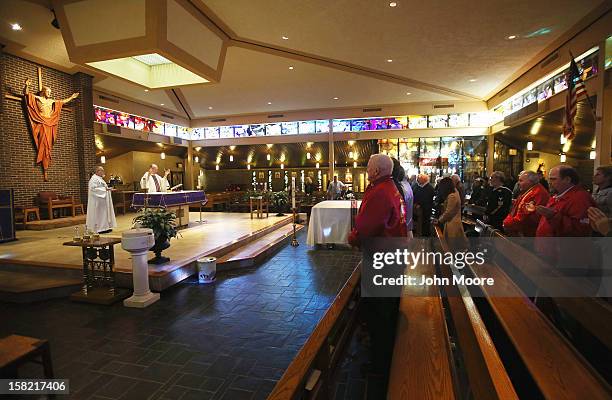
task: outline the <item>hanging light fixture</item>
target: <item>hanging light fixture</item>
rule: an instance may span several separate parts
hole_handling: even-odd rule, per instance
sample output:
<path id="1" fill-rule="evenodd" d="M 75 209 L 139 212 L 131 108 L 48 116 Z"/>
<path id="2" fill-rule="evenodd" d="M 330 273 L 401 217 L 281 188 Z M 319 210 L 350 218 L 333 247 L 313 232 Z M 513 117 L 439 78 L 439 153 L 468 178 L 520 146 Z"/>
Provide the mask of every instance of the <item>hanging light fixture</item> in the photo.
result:
<path id="1" fill-rule="evenodd" d="M 529 141 L 527 143 L 527 150 L 529 151 L 533 150 L 533 142 Z"/>
<path id="2" fill-rule="evenodd" d="M 163 161 L 166 157 L 165 152 L 162 152 L 160 155 L 160 156 Z"/>

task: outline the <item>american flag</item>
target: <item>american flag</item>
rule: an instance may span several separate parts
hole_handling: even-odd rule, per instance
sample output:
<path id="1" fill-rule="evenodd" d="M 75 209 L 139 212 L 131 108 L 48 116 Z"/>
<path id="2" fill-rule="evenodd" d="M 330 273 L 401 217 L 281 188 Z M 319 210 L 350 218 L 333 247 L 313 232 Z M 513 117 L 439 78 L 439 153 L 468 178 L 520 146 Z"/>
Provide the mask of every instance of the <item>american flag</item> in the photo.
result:
<path id="1" fill-rule="evenodd" d="M 571 61 L 569 70 L 569 74 L 567 82 L 568 87 L 567 89 L 564 121 L 563 134 L 567 140 L 573 140 L 575 136 L 575 128 L 574 121 L 577 111 L 577 102 L 582 97 L 588 97 L 586 89 L 577 65 L 574 60 L 573 56 L 571 56 Z"/>

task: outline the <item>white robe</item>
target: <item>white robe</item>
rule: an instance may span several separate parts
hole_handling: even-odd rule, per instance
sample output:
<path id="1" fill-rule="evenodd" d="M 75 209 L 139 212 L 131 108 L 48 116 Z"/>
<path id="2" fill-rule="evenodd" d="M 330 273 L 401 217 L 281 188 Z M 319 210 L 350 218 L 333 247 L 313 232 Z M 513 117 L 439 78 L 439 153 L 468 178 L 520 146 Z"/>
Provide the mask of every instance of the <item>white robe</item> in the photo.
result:
<path id="1" fill-rule="evenodd" d="M 86 225 L 89 230 L 99 232 L 111 229 L 117 227 L 111 194 L 106 183 L 100 176 L 94 174 L 91 178 L 88 185 L 88 201 L 87 208 Z"/>
<path id="2" fill-rule="evenodd" d="M 142 189 L 148 189 L 147 193 L 154 193 L 158 192 L 154 180 L 153 175 L 147 172 L 143 176 L 140 181 L 140 185 Z M 164 177 L 158 176 L 160 175 L 155 174 L 156 177 L 160 186 L 159 192 L 166 192 L 170 186 L 168 180 Z"/>

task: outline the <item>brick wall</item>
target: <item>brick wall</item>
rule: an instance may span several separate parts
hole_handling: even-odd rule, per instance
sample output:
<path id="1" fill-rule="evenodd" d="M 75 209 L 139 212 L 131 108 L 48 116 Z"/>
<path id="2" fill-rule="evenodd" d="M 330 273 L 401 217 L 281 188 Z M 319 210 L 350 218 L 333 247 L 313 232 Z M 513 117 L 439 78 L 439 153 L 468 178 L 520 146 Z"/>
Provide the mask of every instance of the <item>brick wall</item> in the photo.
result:
<path id="1" fill-rule="evenodd" d="M 24 205 L 33 204 L 35 198 L 40 191 L 54 191 L 59 194 L 74 196 L 85 203 L 87 198 L 87 183 L 95 162 L 95 145 L 93 127 L 93 111 L 92 80 L 90 76 L 80 73 L 70 75 L 41 65 L 43 85 L 51 87 L 53 98 L 66 98 L 77 90 L 81 95 L 66 106 L 71 109 L 63 109 L 60 118 L 57 138 L 52 150 L 52 160 L 48 172 L 48 182 L 44 181 L 42 167 L 36 164 L 36 148 L 30 131 L 28 127 L 23 102 L 5 98 L 5 94 L 21 94 L 24 82 L 28 77 L 32 82 L 31 91 L 37 90 L 38 80 L 37 64 L 5 53 L 0 53 L 0 74 L 2 105 L 0 111 L 0 188 L 15 188 L 15 205 Z"/>

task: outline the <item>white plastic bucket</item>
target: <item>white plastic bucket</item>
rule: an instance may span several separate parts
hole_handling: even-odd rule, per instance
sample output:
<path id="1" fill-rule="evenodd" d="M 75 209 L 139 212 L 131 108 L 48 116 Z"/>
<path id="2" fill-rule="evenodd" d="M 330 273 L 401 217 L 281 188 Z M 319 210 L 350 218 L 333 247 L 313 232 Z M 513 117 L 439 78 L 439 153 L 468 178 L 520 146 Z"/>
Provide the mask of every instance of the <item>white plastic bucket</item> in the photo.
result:
<path id="1" fill-rule="evenodd" d="M 216 277 L 216 257 L 205 257 L 197 260 L 198 280 L 199 283 L 211 283 L 215 281 Z"/>

